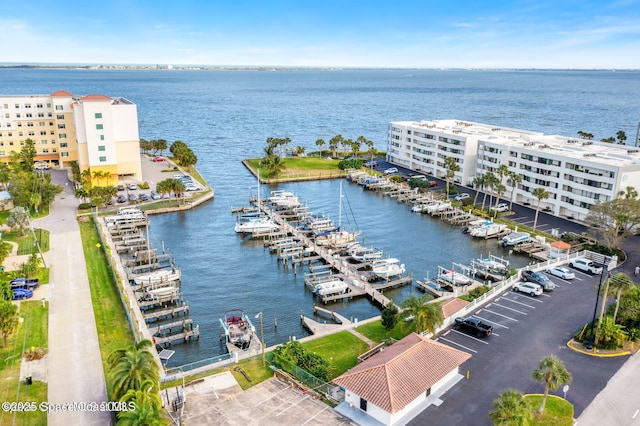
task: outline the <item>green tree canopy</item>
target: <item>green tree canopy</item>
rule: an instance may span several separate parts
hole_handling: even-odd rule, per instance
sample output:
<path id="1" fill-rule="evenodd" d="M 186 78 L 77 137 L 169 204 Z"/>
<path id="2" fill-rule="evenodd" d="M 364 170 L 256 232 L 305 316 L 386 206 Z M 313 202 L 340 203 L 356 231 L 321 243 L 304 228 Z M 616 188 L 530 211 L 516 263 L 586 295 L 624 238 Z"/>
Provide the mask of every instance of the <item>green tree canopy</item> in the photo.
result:
<path id="1" fill-rule="evenodd" d="M 153 391 L 157 392 L 159 383 L 159 367 L 153 355 L 149 350 L 152 346 L 152 342 L 148 340 L 142 340 L 135 345 L 113 351 L 109 356 L 107 362 L 110 371 L 108 371 L 111 397 L 115 400 L 119 400 L 131 390 L 144 390 L 142 384 L 151 381 L 153 385 Z"/>
<path id="2" fill-rule="evenodd" d="M 420 297 L 413 295 L 406 299 L 401 304 L 402 309 L 401 317 L 405 322 L 405 324 L 413 326 L 416 333 L 420 333 L 426 330 L 433 334 L 437 328 L 442 322 L 443 318 L 441 309 L 437 305 L 426 303 L 433 298 L 426 294 Z"/>
<path id="3" fill-rule="evenodd" d="M 16 331 L 18 327 L 19 321 L 18 313 L 16 305 L 7 300 L 2 299 L 0 302 L 0 333 L 2 336 L 3 348 L 6 348 L 7 339 L 13 335 Z"/>
<path id="4" fill-rule="evenodd" d="M 571 374 L 566 369 L 563 362 L 554 355 L 551 355 L 542 359 L 539 364 L 539 367 L 533 371 L 532 375 L 535 380 L 544 384 L 544 393 L 539 411 L 541 414 L 544 410 L 549 390 L 555 391 L 562 385 L 570 383 L 572 378 Z"/>
<path id="5" fill-rule="evenodd" d="M 529 425 L 532 418 L 531 408 L 521 392 L 513 389 L 508 389 L 501 392 L 498 398 L 493 401 L 493 410 L 489 413 L 489 417 L 495 426 L 525 426 Z"/>

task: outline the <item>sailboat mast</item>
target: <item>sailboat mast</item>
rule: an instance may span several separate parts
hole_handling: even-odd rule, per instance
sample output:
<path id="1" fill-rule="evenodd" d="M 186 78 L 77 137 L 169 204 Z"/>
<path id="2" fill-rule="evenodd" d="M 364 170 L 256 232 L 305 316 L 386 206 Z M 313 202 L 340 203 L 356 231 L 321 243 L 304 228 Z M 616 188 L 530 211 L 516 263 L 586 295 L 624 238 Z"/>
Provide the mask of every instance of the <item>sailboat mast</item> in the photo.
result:
<path id="1" fill-rule="evenodd" d="M 342 200 L 343 196 L 342 189 L 342 181 L 340 181 L 340 187 L 339 206 L 339 218 L 338 227 L 340 230 L 341 226 L 342 206 Z"/>

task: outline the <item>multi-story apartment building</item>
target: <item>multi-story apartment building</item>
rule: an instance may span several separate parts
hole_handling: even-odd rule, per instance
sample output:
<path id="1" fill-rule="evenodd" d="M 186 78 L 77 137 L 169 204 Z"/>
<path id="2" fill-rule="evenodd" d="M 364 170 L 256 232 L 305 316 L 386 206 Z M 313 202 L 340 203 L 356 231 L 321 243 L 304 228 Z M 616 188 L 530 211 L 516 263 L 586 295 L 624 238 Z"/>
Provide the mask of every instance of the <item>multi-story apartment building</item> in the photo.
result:
<path id="1" fill-rule="evenodd" d="M 7 162 L 12 153 L 20 151 L 27 139 L 35 141 L 36 155 L 35 160 L 59 167 L 67 166 L 73 161 L 77 161 L 82 172 L 88 169 L 92 172 L 108 172 L 113 179 L 125 175 L 141 178 L 139 139 L 136 105 L 125 98 L 113 98 L 102 95 L 91 95 L 80 97 L 64 91 L 58 91 L 49 95 L 10 95 L 0 96 L 0 161 Z"/>
<path id="2" fill-rule="evenodd" d="M 508 165 L 509 171 L 521 175 L 522 181 L 515 189 L 507 185 L 507 191 L 503 196 L 506 200 L 513 199 L 515 203 L 537 205 L 538 199 L 532 194 L 537 187 L 543 187 L 550 195 L 548 199 L 540 200 L 540 207 L 556 215 L 584 221 L 595 201 L 610 201 L 628 187 L 640 189 L 640 149 L 634 146 L 620 145 L 528 131 L 455 120 L 439 120 L 418 122 L 394 122 L 389 125 L 388 160 L 393 163 L 444 178 L 447 170 L 444 164 L 444 157 L 453 156 L 460 167 L 454 179 L 458 183 L 470 185 L 474 177 L 490 172 L 497 174 L 498 167 L 502 164 Z"/>

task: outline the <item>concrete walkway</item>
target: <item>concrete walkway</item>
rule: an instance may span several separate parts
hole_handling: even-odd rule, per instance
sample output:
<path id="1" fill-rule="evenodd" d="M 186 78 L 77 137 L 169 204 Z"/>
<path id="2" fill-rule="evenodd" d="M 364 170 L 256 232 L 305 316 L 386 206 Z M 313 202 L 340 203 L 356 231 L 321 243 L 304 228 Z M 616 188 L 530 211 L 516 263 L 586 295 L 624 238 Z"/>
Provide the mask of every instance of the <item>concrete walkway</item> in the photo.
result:
<path id="1" fill-rule="evenodd" d="M 107 401 L 106 384 L 101 359 L 99 345 L 79 227 L 76 218 L 78 202 L 73 195 L 71 185 L 66 185 L 66 172 L 52 171 L 52 181 L 64 187 L 64 192 L 58 195 L 51 206 L 49 216 L 33 222 L 33 226 L 49 230 L 51 234 L 47 265 L 50 269 L 49 300 L 49 349 L 47 361 L 48 403 L 52 410 L 55 404 L 82 403 L 95 403 L 100 404 Z M 79 411 L 49 411 L 48 418 L 48 425 L 106 425 L 111 423 L 111 414 L 107 411 Z"/>

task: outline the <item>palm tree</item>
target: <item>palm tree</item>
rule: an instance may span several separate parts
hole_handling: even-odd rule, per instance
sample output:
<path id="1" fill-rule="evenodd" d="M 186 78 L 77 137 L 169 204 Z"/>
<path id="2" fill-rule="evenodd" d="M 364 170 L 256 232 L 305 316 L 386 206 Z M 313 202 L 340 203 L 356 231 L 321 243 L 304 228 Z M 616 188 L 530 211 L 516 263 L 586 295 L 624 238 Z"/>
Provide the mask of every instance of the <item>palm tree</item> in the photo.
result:
<path id="1" fill-rule="evenodd" d="M 489 417 L 495 426 L 525 426 L 529 424 L 532 418 L 531 408 L 521 392 L 513 389 L 508 389 L 501 392 L 498 398 L 493 401 L 493 410 L 489 413 Z"/>
<path id="2" fill-rule="evenodd" d="M 554 391 L 558 389 L 560 385 L 571 383 L 572 376 L 566 369 L 562 360 L 553 355 L 551 355 L 542 359 L 539 364 L 539 368 L 533 371 L 532 373 L 534 380 L 544 383 L 545 386 L 543 398 L 539 409 L 539 413 L 543 413 L 545 406 L 547 397 L 550 390 Z"/>
<path id="3" fill-rule="evenodd" d="M 492 195 L 494 190 L 499 184 L 499 180 L 497 176 L 492 172 L 487 172 L 485 176 L 485 187 L 488 188 L 489 198 L 489 206 L 493 206 Z M 484 199 L 483 202 L 482 208 L 484 211 Z"/>
<path id="4" fill-rule="evenodd" d="M 475 190 L 476 191 L 473 203 L 474 207 L 477 203 L 477 199 L 479 195 L 480 189 L 481 188 L 483 187 L 484 183 L 484 176 L 478 176 L 474 177 L 471 183 L 472 186 Z"/>
<path id="5" fill-rule="evenodd" d="M 435 329 L 443 322 L 442 312 L 440 308 L 433 304 L 426 303 L 431 299 L 431 296 L 426 294 L 420 297 L 410 296 L 401 303 L 401 307 L 404 308 L 401 315 L 406 324 L 412 324 L 415 328 L 416 334 L 426 330 L 435 335 Z"/>
<path id="6" fill-rule="evenodd" d="M 332 157 L 336 158 L 337 154 L 337 148 L 343 139 L 343 137 L 339 134 L 335 136 L 329 141 L 329 146 L 332 152 Z"/>
<path id="7" fill-rule="evenodd" d="M 317 139 L 315 143 L 318 148 L 319 156 L 322 156 L 322 148 L 325 144 L 325 141 L 322 139 Z"/>
<path id="8" fill-rule="evenodd" d="M 460 171 L 460 167 L 455 158 L 453 157 L 446 157 L 444 161 L 445 166 L 446 170 L 446 193 L 449 194 L 450 179 L 454 178 L 456 172 Z"/>
<path id="9" fill-rule="evenodd" d="M 0 281 L 0 301 L 5 300 L 11 300 L 13 296 L 13 292 L 9 283 L 10 282 L 4 281 Z"/>
<path id="10" fill-rule="evenodd" d="M 522 181 L 522 176 L 515 172 L 513 172 L 509 174 L 507 181 L 508 185 L 511 187 L 510 206 L 509 210 L 512 211 L 512 206 L 514 199 L 515 191 L 518 186 Z"/>
<path id="11" fill-rule="evenodd" d="M 616 133 L 618 144 L 623 145 L 624 145 L 627 139 L 626 133 L 624 131 L 620 130 Z"/>
<path id="12" fill-rule="evenodd" d="M 499 184 L 503 186 L 503 182 L 504 178 L 508 176 L 510 172 L 509 168 L 506 164 L 502 164 L 497 168 L 497 172 L 499 179 Z M 498 195 L 498 200 L 497 198 L 496 203 L 497 205 L 500 201 L 500 195 Z"/>
<path id="13" fill-rule="evenodd" d="M 614 324 L 618 316 L 617 315 L 622 294 L 634 286 L 632 279 L 627 275 L 623 273 L 617 273 L 611 280 L 611 284 L 612 288 L 616 291 L 616 305 L 614 310 L 613 319 Z"/>
<path id="14" fill-rule="evenodd" d="M 20 236 L 25 236 L 25 229 L 29 226 L 30 220 L 30 216 L 28 211 L 23 207 L 18 206 L 13 209 L 7 219 L 7 225 L 11 228 L 18 228 L 20 232 Z"/>
<path id="15" fill-rule="evenodd" d="M 152 346 L 152 342 L 148 340 L 142 340 L 135 345 L 113 351 L 108 358 L 110 391 L 112 399 L 118 401 L 130 390 L 143 390 L 142 384 L 150 380 L 153 384 L 153 391 L 158 392 L 159 374 L 159 367 L 153 355 L 149 350 Z"/>
<path id="16" fill-rule="evenodd" d="M 537 224 L 538 217 L 540 208 L 541 200 L 546 199 L 548 199 L 550 196 L 549 192 L 547 191 L 542 187 L 539 187 L 533 190 L 533 196 L 537 198 L 538 201 L 536 211 L 533 228 L 533 231 L 535 231 Z"/>
<path id="17" fill-rule="evenodd" d="M 118 421 L 118 425 L 130 425 L 161 426 L 166 424 L 161 415 L 161 410 L 162 402 L 154 383 L 150 380 L 146 380 L 141 385 L 141 390 L 130 389 L 122 397 L 119 402 L 134 403 L 135 407 L 133 410 L 125 410 L 117 412 Z"/>

